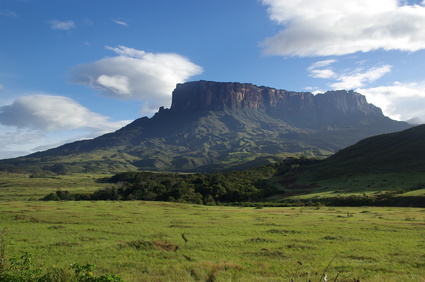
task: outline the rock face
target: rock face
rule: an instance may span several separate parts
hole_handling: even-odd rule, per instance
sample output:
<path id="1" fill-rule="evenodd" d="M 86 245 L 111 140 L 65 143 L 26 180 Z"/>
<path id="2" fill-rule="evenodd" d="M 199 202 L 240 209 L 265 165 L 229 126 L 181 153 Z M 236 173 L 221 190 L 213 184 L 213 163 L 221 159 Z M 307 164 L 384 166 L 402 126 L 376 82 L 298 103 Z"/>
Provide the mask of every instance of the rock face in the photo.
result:
<path id="1" fill-rule="evenodd" d="M 261 87 L 246 83 L 231 83 L 204 81 L 196 81 L 182 84 L 178 84 L 176 88 L 173 92 L 171 111 L 175 112 L 212 110 L 213 111 L 222 111 L 238 109 L 252 109 L 261 111 L 278 118 L 283 119 L 289 122 L 309 127 L 317 127 L 324 123 L 328 124 L 330 122 L 337 123 L 354 117 L 379 116 L 383 116 L 381 109 L 371 104 L 367 103 L 365 96 L 353 91 L 329 91 L 323 94 L 314 95 L 308 92 L 294 92 L 261 86 Z"/>

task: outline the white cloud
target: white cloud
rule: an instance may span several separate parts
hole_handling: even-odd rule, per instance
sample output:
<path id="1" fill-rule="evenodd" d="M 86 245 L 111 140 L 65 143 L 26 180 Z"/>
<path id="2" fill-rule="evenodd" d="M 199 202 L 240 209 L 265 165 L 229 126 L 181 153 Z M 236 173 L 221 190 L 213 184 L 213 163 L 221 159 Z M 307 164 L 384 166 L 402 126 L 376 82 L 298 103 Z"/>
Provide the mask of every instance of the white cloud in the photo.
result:
<path id="1" fill-rule="evenodd" d="M 72 29 L 76 27 L 76 24 L 71 20 L 62 21 L 56 20 L 52 20 L 48 22 L 50 25 L 52 29 L 57 30 L 68 30 Z"/>
<path id="2" fill-rule="evenodd" d="M 56 147 L 60 145 L 78 140 L 96 137 L 100 135 L 114 131 L 130 123 L 130 121 L 124 121 L 110 122 L 107 117 L 93 112 L 69 98 L 42 94 L 36 94 L 34 95 L 22 96 L 16 99 L 12 104 L 0 106 L 0 159 L 16 157 L 30 154 L 40 150 L 44 150 Z"/>
<path id="3" fill-rule="evenodd" d="M 332 59 L 328 60 L 319 61 L 314 63 L 308 67 L 308 70 L 314 70 L 316 69 L 325 67 L 337 62 L 336 60 Z"/>
<path id="4" fill-rule="evenodd" d="M 120 75 L 111 76 L 105 75 L 100 75 L 97 79 L 97 83 L 101 86 L 120 95 L 127 95 L 131 93 L 129 86 L 129 82 L 128 77 Z"/>
<path id="5" fill-rule="evenodd" d="M 138 50 L 133 48 L 130 48 L 125 46 L 119 45 L 120 46 L 113 48 L 115 47 L 106 46 L 105 48 L 109 50 L 111 50 L 120 55 L 142 59 L 143 59 L 146 54 L 146 52 L 142 50 Z"/>
<path id="6" fill-rule="evenodd" d="M 310 71 L 310 77 L 317 78 L 327 79 L 336 77 L 337 75 L 332 69 L 328 68 L 322 69 L 325 67 L 327 67 L 335 63 L 337 61 L 332 59 L 333 60 L 329 60 L 319 61 L 314 63 L 307 68 L 308 71 Z"/>
<path id="7" fill-rule="evenodd" d="M 27 149 L 28 144 L 38 144 L 44 138 L 43 134 L 37 133 L 30 130 L 25 130 L 14 128 L 10 128 L 0 125 L 0 159 L 17 157 L 29 154 L 31 151 Z"/>
<path id="8" fill-rule="evenodd" d="M 329 69 L 323 69 L 319 70 L 311 70 L 311 72 L 310 76 L 315 78 L 319 78 L 326 79 L 332 78 L 336 76 L 336 74 L 333 70 Z"/>
<path id="9" fill-rule="evenodd" d="M 328 67 L 335 62 L 321 61 L 311 65 L 307 69 L 312 77 L 318 78 L 331 79 L 337 82 L 329 83 L 327 86 L 333 89 L 352 89 L 366 96 L 369 103 L 371 103 L 381 108 L 385 115 L 397 120 L 409 120 L 414 118 L 421 120 L 425 123 L 425 83 L 403 83 L 397 82 L 392 85 L 387 86 L 371 87 L 369 86 L 391 71 L 392 66 L 386 65 L 369 68 L 365 68 L 365 61 L 358 62 L 358 65 L 364 65 L 353 70 L 345 69 L 340 71 L 335 65 L 334 70 L 326 69 L 319 69 L 322 67 Z M 308 91 L 313 91 L 313 93 L 324 93 L 316 88 L 309 87 Z"/>
<path id="10" fill-rule="evenodd" d="M 202 73 L 202 68 L 181 55 L 173 53 L 150 53 L 135 49 L 122 46 L 115 47 L 117 48 L 107 47 L 106 48 L 115 52 L 118 56 L 105 58 L 91 63 L 79 65 L 74 68 L 71 77 L 71 82 L 90 86 L 101 91 L 104 94 L 112 98 L 143 101 L 143 114 L 151 114 L 158 110 L 159 106 L 169 106 L 171 101 L 171 95 L 177 83 L 185 82 L 189 78 L 195 75 Z"/>
<path id="11" fill-rule="evenodd" d="M 315 78 L 328 79 L 332 79 L 338 81 L 327 85 L 333 89 L 353 89 L 363 87 L 369 83 L 373 82 L 377 80 L 383 76 L 391 71 L 392 67 L 393 66 L 387 65 L 365 69 L 361 67 L 357 68 L 353 70 L 336 70 L 329 67 L 338 61 L 335 60 L 327 60 L 323 61 L 319 61 L 312 64 L 306 69 L 310 72 L 309 76 Z M 362 61 L 358 63 L 361 65 L 366 62 Z"/>
<path id="12" fill-rule="evenodd" d="M 118 19 L 113 19 L 112 21 L 116 23 L 117 24 L 127 27 L 128 25 L 128 23 L 126 21 Z"/>
<path id="13" fill-rule="evenodd" d="M 42 94 L 35 94 L 37 95 L 23 96 L 16 99 L 12 104 L 0 107 L 0 122 L 2 125 L 46 131 L 61 130 L 66 130 L 84 128 L 94 131 L 109 129 L 111 131 L 124 125 L 122 122 L 109 122 L 107 117 L 93 112 L 77 103 L 70 98 L 59 96 L 53 96 Z"/>
<path id="14" fill-rule="evenodd" d="M 425 123 L 425 83 L 403 83 L 397 82 L 389 86 L 383 86 L 371 88 L 357 89 L 356 91 L 366 96 L 368 101 L 369 102 L 381 108 L 385 114 L 395 119 L 402 120 L 408 120 L 413 118 L 417 118 L 421 120 Z"/>
<path id="15" fill-rule="evenodd" d="M 347 74 L 341 74 L 337 75 L 336 80 L 340 81 L 329 85 L 334 89 L 353 89 L 365 86 L 368 83 L 374 82 L 383 76 L 391 71 L 391 65 L 384 65 L 384 66 L 372 68 L 368 70 L 358 69 L 351 73 Z"/>
<path id="16" fill-rule="evenodd" d="M 44 132 L 40 130 L 27 128 L 19 128 L 8 126 L 4 126 L 0 125 L 0 159 L 17 157 L 27 155 L 38 151 L 42 151 L 60 146 L 61 145 L 79 140 L 96 137 L 101 134 L 88 133 L 83 131 L 77 131 L 73 130 L 69 131 L 54 131 Z"/>
<path id="17" fill-rule="evenodd" d="M 4 89 L 4 85 L 2 84 L 0 84 L 0 90 Z"/>
<path id="18" fill-rule="evenodd" d="M 264 53 L 271 55 L 298 56 L 322 56 L 351 54 L 359 51 L 364 52 L 381 49 L 386 50 L 395 50 L 414 51 L 425 49 L 425 35 L 423 31 L 425 24 L 425 7 L 418 5 L 403 5 L 401 1 L 395 0 L 352 0 L 348 1 L 334 0 L 319 1 L 315 0 L 262 0 L 263 4 L 269 6 L 268 10 L 270 18 L 274 21 L 283 26 L 283 30 L 275 36 L 267 39 L 263 42 L 265 48 Z"/>

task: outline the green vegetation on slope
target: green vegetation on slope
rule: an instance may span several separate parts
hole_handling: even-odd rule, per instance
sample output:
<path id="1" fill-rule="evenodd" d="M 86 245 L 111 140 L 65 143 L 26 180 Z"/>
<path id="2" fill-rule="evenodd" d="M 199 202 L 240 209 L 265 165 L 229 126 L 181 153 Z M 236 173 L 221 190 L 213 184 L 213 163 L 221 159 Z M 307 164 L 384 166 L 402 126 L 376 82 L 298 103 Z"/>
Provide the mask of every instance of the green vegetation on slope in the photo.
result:
<path id="1" fill-rule="evenodd" d="M 425 206 L 425 124 L 400 132 L 370 137 L 340 151 L 322 162 L 310 166 L 301 174 L 294 175 L 288 174 L 275 177 L 274 182 L 286 192 L 280 197 L 274 197 L 278 201 L 283 201 L 288 199 L 297 200 L 305 200 L 323 204 L 344 205 L 382 205 Z"/>
<path id="2" fill-rule="evenodd" d="M 380 135 L 364 139 L 359 142 L 340 151 L 326 160 L 317 167 L 311 169 L 314 174 L 317 179 L 332 178 L 345 175 L 364 173 L 370 174 L 391 173 L 398 173 L 402 172 L 409 173 L 425 173 L 425 125 L 421 125 L 404 131 Z"/>
<path id="3" fill-rule="evenodd" d="M 151 118 L 142 118 L 113 133 L 106 134 L 95 139 L 75 142 L 24 157 L 0 161 L 0 169 L 15 172 L 43 173 L 49 171 L 56 173 L 115 173 L 132 170 L 187 172 L 211 172 L 238 169 L 269 164 L 279 159 L 301 155 L 309 157 L 326 157 L 338 150 L 374 134 L 399 130 L 409 127 L 406 123 L 393 121 L 383 116 L 347 116 L 342 120 L 319 124 L 314 127 L 304 126 L 279 115 L 284 113 L 271 114 L 266 111 L 246 108 L 229 110 L 196 110 L 184 112 L 174 112 L 170 110 L 162 110 Z"/>

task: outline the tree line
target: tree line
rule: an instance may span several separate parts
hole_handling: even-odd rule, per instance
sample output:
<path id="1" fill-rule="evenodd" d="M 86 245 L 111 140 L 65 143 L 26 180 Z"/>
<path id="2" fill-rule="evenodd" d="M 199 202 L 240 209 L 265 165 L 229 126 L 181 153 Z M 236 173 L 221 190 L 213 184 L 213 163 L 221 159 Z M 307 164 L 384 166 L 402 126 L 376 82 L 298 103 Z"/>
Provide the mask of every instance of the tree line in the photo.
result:
<path id="1" fill-rule="evenodd" d="M 158 201 L 174 201 L 198 204 L 215 205 L 220 203 L 233 202 L 255 202 L 263 200 L 270 196 L 279 193 L 278 189 L 269 183 L 270 178 L 290 171 L 299 170 L 303 167 L 317 161 L 304 158 L 288 158 L 278 163 L 239 171 L 233 171 L 209 174 L 203 173 L 184 174 L 180 173 L 134 172 L 122 172 L 105 180 L 111 184 L 109 187 L 98 190 L 91 194 L 72 194 L 67 191 L 57 191 L 46 196 L 40 200 L 135 200 Z"/>

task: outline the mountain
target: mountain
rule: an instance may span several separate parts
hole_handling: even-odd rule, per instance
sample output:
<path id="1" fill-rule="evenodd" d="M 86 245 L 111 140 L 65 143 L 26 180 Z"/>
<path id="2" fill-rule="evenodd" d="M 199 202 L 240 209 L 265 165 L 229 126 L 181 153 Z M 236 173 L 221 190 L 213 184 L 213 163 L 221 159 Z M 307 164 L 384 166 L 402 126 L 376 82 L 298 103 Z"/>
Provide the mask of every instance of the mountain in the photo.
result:
<path id="1" fill-rule="evenodd" d="M 196 81 L 179 84 L 173 92 L 171 109 L 162 108 L 151 118 L 145 117 L 138 119 L 119 130 L 90 140 L 79 141 L 24 157 L 0 161 L 0 169 L 33 171 L 37 172 L 52 171 L 57 173 L 76 172 L 115 172 L 128 170 L 199 171 L 210 171 L 242 168 L 269 163 L 285 157 L 299 155 L 325 157 L 364 138 L 374 135 L 402 130 L 411 127 L 406 123 L 392 120 L 382 114 L 381 109 L 367 102 L 364 96 L 353 91 L 332 91 L 316 95 L 306 92 L 294 92 L 244 83 L 232 83 L 205 81 Z"/>

